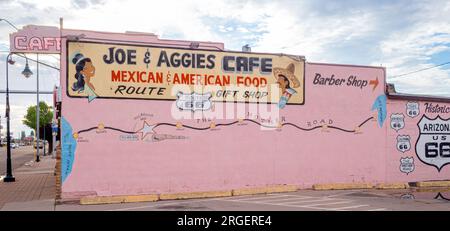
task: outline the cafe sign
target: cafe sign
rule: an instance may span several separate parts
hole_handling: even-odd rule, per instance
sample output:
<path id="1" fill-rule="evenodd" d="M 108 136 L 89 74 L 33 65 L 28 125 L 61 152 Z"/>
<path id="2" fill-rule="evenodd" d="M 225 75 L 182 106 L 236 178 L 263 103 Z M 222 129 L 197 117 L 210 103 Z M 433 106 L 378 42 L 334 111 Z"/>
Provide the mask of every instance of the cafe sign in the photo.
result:
<path id="1" fill-rule="evenodd" d="M 55 54 L 60 54 L 61 50 L 61 44 L 60 31 L 58 27 L 43 26 L 27 25 L 17 32 L 10 34 L 10 52 L 15 53 L 32 53 Z"/>
<path id="2" fill-rule="evenodd" d="M 219 102 L 277 103 L 282 109 L 285 105 L 304 105 L 304 61 L 303 57 L 277 54 L 270 54 L 231 52 L 167 48 L 138 45 L 132 45 L 68 41 L 67 46 L 67 94 L 71 97 L 87 97 L 91 100 L 95 98 L 162 100 L 182 100 L 178 107 L 193 110 L 209 108 L 209 101 Z"/>

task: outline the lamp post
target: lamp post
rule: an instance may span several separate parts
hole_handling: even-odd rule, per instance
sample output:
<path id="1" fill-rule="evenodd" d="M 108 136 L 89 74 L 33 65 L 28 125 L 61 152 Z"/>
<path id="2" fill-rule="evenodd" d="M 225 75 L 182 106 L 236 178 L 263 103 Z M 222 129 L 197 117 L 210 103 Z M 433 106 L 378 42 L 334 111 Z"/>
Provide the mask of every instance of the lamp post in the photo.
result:
<path id="1" fill-rule="evenodd" d="M 37 148 L 36 160 L 34 161 L 38 162 L 40 161 L 39 150 L 39 143 L 40 145 L 39 138 L 39 111 L 40 113 L 39 96 L 39 60 L 37 59 L 37 83 L 37 97 L 36 116 L 36 130 L 37 144 Z M 23 75 L 27 78 L 29 78 L 33 73 L 30 69 L 28 63 L 28 59 L 26 59 L 26 64 L 24 69 L 22 72 Z"/>
<path id="2" fill-rule="evenodd" d="M 6 59 L 6 109 L 5 116 L 7 120 L 7 171 L 6 175 L 3 180 L 5 182 L 12 182 L 16 181 L 12 174 L 11 155 L 11 149 L 10 124 L 10 114 L 9 95 L 9 91 L 8 64 L 14 64 L 14 62 L 11 58 L 12 54 L 10 53 L 9 53 Z M 17 30 L 19 29 L 7 20 L 0 17 L 0 21 L 4 21 Z"/>
<path id="3" fill-rule="evenodd" d="M 40 124 L 40 111 L 39 92 L 39 54 L 37 54 L 37 97 L 36 116 L 36 126 L 37 148 L 36 147 L 37 153 L 36 158 L 36 162 L 39 162 L 40 160 L 39 154 L 40 146 L 40 130 L 39 132 Z M 44 141 L 44 145 L 45 147 L 45 143 Z M 45 152 L 44 153 L 45 155 Z"/>
<path id="4" fill-rule="evenodd" d="M 5 182 L 13 182 L 16 180 L 15 179 L 12 173 L 11 155 L 11 151 L 10 122 L 10 113 L 9 92 L 9 64 L 13 65 L 16 62 L 12 60 L 12 53 L 9 53 L 6 59 L 6 110 L 5 114 L 7 127 L 7 132 L 6 136 L 7 140 L 7 170 L 6 175 L 3 180 Z M 27 78 L 33 74 L 29 68 L 28 64 L 28 60 L 27 59 L 27 63 L 23 72 L 21 73 Z"/>
<path id="5" fill-rule="evenodd" d="M 7 140 L 7 170 L 6 175 L 3 180 L 5 182 L 14 182 L 15 180 L 14 176 L 12 175 L 11 154 L 11 148 L 10 144 L 11 140 L 10 133 L 10 114 L 9 93 L 9 85 L 8 70 L 8 66 L 10 63 L 10 58 L 12 54 L 11 53 L 7 55 L 6 66 L 6 112 L 5 114 L 7 126 L 7 132 L 6 136 Z M 13 62 L 12 60 L 11 58 L 11 62 Z"/>

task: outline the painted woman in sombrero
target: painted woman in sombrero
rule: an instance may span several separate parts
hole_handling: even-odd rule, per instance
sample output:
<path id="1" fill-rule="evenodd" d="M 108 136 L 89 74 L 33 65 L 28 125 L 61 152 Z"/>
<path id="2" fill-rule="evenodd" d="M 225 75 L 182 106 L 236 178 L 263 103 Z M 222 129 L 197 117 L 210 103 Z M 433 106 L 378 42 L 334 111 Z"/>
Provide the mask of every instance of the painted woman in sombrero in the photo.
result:
<path id="1" fill-rule="evenodd" d="M 293 94 L 298 93 L 292 88 L 297 88 L 301 85 L 298 79 L 295 75 L 294 73 L 295 71 L 295 67 L 293 63 L 292 63 L 287 66 L 287 68 L 275 68 L 273 69 L 274 77 L 276 78 L 277 82 L 278 83 L 282 93 L 278 105 L 280 109 L 284 108 Z"/>

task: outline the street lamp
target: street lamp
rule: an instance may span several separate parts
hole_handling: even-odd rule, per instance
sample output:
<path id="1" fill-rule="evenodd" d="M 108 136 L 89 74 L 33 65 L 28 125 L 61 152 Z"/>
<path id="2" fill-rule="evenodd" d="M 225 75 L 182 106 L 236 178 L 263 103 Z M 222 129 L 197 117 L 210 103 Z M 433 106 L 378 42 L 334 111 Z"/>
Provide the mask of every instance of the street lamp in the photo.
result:
<path id="1" fill-rule="evenodd" d="M 12 58 L 13 53 L 9 53 L 6 59 L 6 110 L 5 114 L 7 126 L 7 137 L 6 135 L 7 141 L 7 170 L 6 175 L 3 180 L 5 182 L 14 182 L 15 180 L 14 176 L 12 174 L 11 153 L 10 121 L 10 113 L 9 92 L 9 64 L 13 65 L 15 62 Z M 27 61 L 25 68 L 22 72 L 23 75 L 28 78 L 29 77 L 33 74 L 29 68 L 28 63 L 28 58 Z M 37 159 L 39 158 L 38 156 Z"/>
<path id="2" fill-rule="evenodd" d="M 28 59 L 26 59 L 26 64 L 24 70 L 22 72 L 22 76 L 23 74 L 26 78 L 30 78 L 29 77 L 34 74 L 33 73 L 30 69 L 28 63 Z M 39 159 L 39 141 L 37 141 L 37 149 L 36 162 L 37 162 L 41 161 Z M 36 111 L 36 115 L 37 121 L 40 121 L 39 120 L 39 116 L 38 111 Z M 40 109 L 39 104 L 39 97 L 38 99 L 38 105 L 36 109 L 37 110 L 39 110 Z M 36 126 L 38 131 L 39 128 L 39 123 L 37 122 Z M 37 137 L 39 137 L 38 135 Z"/>
<path id="3" fill-rule="evenodd" d="M 33 73 L 30 69 L 28 63 L 28 59 L 26 59 L 26 64 L 24 70 L 23 69 L 22 73 L 26 78 L 29 78 Z"/>

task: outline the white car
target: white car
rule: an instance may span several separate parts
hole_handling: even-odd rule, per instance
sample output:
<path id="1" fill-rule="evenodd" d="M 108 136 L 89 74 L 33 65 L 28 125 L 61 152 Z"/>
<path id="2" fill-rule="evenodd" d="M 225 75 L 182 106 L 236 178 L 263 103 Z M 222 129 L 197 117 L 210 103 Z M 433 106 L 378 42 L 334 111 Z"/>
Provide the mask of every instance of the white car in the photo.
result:
<path id="1" fill-rule="evenodd" d="M 48 146 L 48 141 L 46 140 L 40 140 L 39 145 L 39 149 L 43 149 L 44 147 L 44 142 L 46 146 L 47 144 Z M 35 140 L 33 144 L 34 149 L 38 148 L 37 147 L 37 143 Z"/>
<path id="2" fill-rule="evenodd" d="M 18 145 L 15 143 L 11 143 L 10 145 L 12 149 L 18 148 Z"/>

